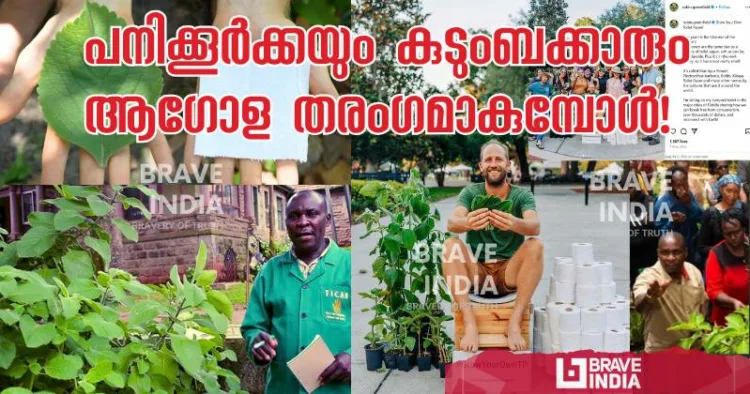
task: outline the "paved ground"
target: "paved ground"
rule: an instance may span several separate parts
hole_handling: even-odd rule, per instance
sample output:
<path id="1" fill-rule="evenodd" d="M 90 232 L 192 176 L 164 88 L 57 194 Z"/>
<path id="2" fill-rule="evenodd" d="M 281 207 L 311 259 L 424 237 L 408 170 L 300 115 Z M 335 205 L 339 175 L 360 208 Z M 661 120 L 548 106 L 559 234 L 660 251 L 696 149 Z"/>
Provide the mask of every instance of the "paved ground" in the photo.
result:
<path id="1" fill-rule="evenodd" d="M 531 301 L 535 304 L 542 304 L 546 296 L 555 256 L 569 256 L 571 242 L 590 242 L 594 244 L 596 259 L 613 261 L 615 280 L 617 284 L 617 294 L 628 296 L 629 274 L 629 250 L 628 223 L 601 221 L 599 216 L 602 203 L 614 202 L 620 210 L 628 200 L 626 195 L 591 195 L 589 206 L 584 206 L 583 194 L 575 193 L 567 186 L 538 186 L 535 191 L 542 225 L 541 237 L 545 245 L 545 267 L 543 277 Z M 366 371 L 364 360 L 364 337 L 369 327 L 367 322 L 371 316 L 359 314 L 361 309 L 371 305 L 356 294 L 377 285 L 376 280 L 372 278 L 370 266 L 372 259 L 369 253 L 376 243 L 375 237 L 359 240 L 364 233 L 364 226 L 357 225 L 353 227 L 353 259 L 353 274 L 352 283 L 354 296 L 352 305 L 353 317 L 352 334 L 353 382 L 352 393 L 395 393 L 400 392 L 443 393 L 445 384 L 439 377 L 439 371 L 417 372 L 416 368 L 408 373 L 397 371 L 380 373 Z M 455 205 L 456 197 L 436 203 L 443 219 L 440 225 L 445 229 L 447 217 Z M 469 355 L 459 353 L 454 355 L 454 359 L 463 359 Z M 443 310 L 450 312 L 450 306 L 446 303 Z M 453 333 L 452 324 L 446 330 Z M 364 269 L 367 273 L 358 273 Z"/>
<path id="2" fill-rule="evenodd" d="M 664 141 L 660 144 L 652 146 L 648 145 L 648 142 L 641 141 L 636 145 L 615 145 L 605 142 L 598 144 L 583 144 L 581 135 L 577 135 L 571 138 L 544 138 L 544 150 L 540 150 L 533 144 L 529 144 L 529 154 L 543 159 L 552 160 L 590 159 L 609 160 L 644 159 L 659 160 L 664 158 Z"/>

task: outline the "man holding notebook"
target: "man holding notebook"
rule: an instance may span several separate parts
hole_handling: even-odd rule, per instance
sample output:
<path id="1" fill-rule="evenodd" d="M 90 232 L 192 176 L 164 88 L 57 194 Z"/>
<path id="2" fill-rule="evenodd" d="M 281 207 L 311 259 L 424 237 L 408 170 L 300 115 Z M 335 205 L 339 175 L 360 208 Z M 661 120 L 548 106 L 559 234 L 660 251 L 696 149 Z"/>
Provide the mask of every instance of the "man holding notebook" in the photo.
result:
<path id="1" fill-rule="evenodd" d="M 266 379 L 266 393 L 306 393 L 320 386 L 316 393 L 349 393 L 351 364 L 351 256 L 349 252 L 338 247 L 335 242 L 325 236 L 331 218 L 325 198 L 317 192 L 307 190 L 296 193 L 289 199 L 286 211 L 286 227 L 293 246 L 290 250 L 271 259 L 263 268 L 255 280 L 246 314 L 241 327 L 241 332 L 247 344 L 247 352 L 253 362 L 259 365 L 270 364 Z"/>

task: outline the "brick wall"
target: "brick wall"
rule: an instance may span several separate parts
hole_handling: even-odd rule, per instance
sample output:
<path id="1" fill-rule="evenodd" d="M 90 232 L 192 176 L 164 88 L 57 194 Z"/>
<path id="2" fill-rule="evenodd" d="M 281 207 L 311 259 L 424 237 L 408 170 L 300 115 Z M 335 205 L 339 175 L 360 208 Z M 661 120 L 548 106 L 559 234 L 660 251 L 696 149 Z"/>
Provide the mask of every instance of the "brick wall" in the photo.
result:
<path id="1" fill-rule="evenodd" d="M 219 279 L 223 281 L 224 261 L 225 254 L 230 247 L 235 251 L 239 270 L 243 267 L 247 260 L 246 240 L 249 223 L 247 219 L 215 214 L 191 214 L 187 215 L 156 215 L 149 221 L 138 221 L 130 222 L 138 229 L 140 239 L 138 243 L 124 241 L 113 265 L 126 270 L 138 276 L 141 281 L 147 283 L 160 283 L 168 280 L 170 268 L 174 265 L 178 265 L 181 274 L 194 265 L 195 257 L 199 248 L 200 242 L 204 242 L 208 250 L 207 269 L 216 269 L 219 273 Z"/>

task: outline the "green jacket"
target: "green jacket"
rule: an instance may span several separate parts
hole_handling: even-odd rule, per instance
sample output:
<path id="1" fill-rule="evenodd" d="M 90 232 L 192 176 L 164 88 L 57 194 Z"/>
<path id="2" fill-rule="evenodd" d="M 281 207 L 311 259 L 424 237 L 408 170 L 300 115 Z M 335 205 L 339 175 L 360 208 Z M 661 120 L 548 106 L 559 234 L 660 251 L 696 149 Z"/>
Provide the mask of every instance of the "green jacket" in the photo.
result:
<path id="1" fill-rule="evenodd" d="M 314 339 L 315 335 L 320 335 L 334 355 L 343 352 L 351 353 L 351 254 L 332 243 L 329 249 L 305 281 L 296 261 L 289 251 L 275 257 L 265 264 L 254 283 L 249 304 L 241 328 L 242 335 L 246 342 L 246 349 L 250 359 L 254 360 L 249 346 L 254 338 L 262 331 L 274 336 L 278 340 L 277 356 L 272 360 L 266 376 L 266 393 L 306 393 L 286 364 Z M 328 383 L 318 389 L 314 393 L 351 393 L 350 383 Z"/>

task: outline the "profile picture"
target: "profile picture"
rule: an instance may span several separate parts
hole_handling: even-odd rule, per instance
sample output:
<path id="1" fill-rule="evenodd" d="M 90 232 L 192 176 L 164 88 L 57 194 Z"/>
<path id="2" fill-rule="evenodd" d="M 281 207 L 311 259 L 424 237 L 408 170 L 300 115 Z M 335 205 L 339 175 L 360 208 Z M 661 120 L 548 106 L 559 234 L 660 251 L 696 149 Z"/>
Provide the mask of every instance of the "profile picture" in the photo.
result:
<path id="1" fill-rule="evenodd" d="M 676 20 L 671 20 L 669 24 L 671 28 L 677 28 L 678 26 L 678 21 Z"/>
<path id="2" fill-rule="evenodd" d="M 679 7 L 677 3 L 671 3 L 669 6 L 670 11 L 674 12 L 678 10 Z"/>

